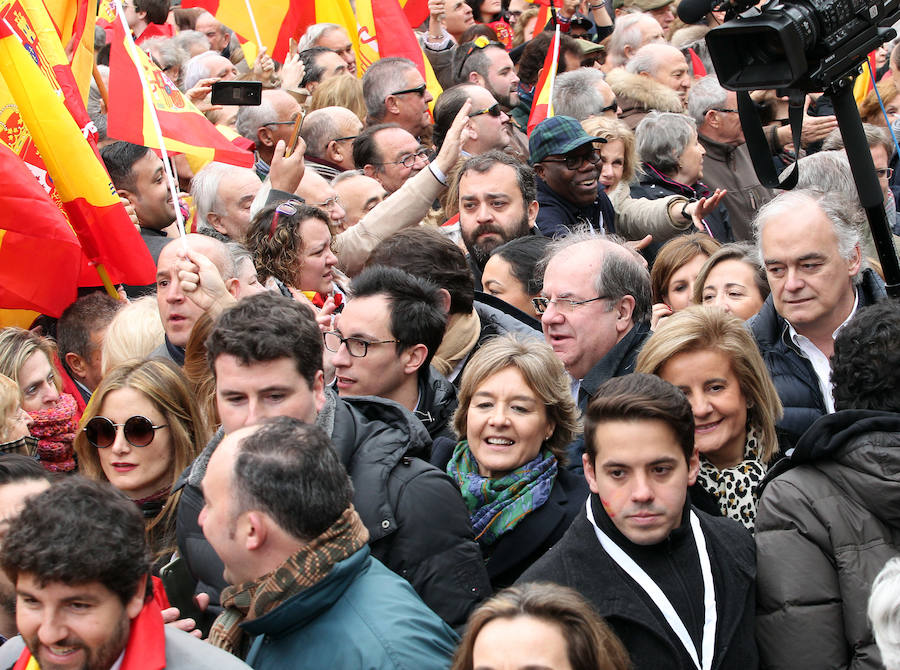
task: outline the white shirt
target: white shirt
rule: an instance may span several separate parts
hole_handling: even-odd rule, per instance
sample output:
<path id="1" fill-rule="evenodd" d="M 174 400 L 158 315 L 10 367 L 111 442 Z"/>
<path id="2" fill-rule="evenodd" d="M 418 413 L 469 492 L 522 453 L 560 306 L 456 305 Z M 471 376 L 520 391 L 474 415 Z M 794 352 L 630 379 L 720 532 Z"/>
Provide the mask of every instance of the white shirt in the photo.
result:
<path id="1" fill-rule="evenodd" d="M 798 333 L 789 321 L 787 322 L 791 340 L 800 350 L 801 354 L 811 362 L 819 383 L 821 393 L 825 403 L 827 413 L 834 413 L 835 409 L 833 397 L 833 385 L 830 378 L 831 371 L 829 358 L 808 338 Z M 852 310 L 847 318 L 832 332 L 833 341 L 842 328 L 851 320 L 858 308 L 858 292 L 855 291 L 855 298 Z"/>

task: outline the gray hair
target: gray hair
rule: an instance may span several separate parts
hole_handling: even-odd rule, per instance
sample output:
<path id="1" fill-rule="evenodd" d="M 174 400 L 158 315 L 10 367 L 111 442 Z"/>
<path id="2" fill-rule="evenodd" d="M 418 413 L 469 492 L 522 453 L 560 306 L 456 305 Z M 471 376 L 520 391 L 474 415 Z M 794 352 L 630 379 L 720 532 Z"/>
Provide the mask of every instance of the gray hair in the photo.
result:
<path id="1" fill-rule="evenodd" d="M 694 120 L 684 114 L 650 111 L 640 122 L 635 130 L 636 148 L 642 162 L 649 164 L 664 174 L 670 174 L 677 171 L 681 154 L 698 135 Z"/>
<path id="2" fill-rule="evenodd" d="M 354 178 L 360 176 L 366 176 L 362 169 L 356 169 L 352 170 L 349 170 L 338 173 L 330 182 L 331 186 L 333 187 L 340 183 L 349 179 Z"/>
<path id="3" fill-rule="evenodd" d="M 244 169 L 219 162 L 210 162 L 195 174 L 191 183 L 190 193 L 196 209 L 195 221 L 208 227 L 207 216 L 210 212 L 219 213 L 223 205 L 222 200 L 219 195 L 219 185 L 222 179 L 231 172 Z"/>
<path id="4" fill-rule="evenodd" d="M 255 142 L 257 141 L 257 132 L 264 124 L 276 119 L 276 113 L 272 104 L 263 97 L 260 105 L 256 106 L 241 106 L 236 116 L 235 127 L 238 133 L 243 137 Z"/>
<path id="5" fill-rule="evenodd" d="M 177 33 L 172 39 L 177 47 L 183 50 L 189 54 L 195 46 L 202 47 L 202 51 L 210 51 L 210 44 L 208 38 L 201 32 L 194 30 L 185 30 Z"/>
<path id="6" fill-rule="evenodd" d="M 652 310 L 650 274 L 636 253 L 626 246 L 624 238 L 614 235 L 599 235 L 589 226 L 580 226 L 564 237 L 555 239 L 548 245 L 543 258 L 536 268 L 535 275 L 542 278 L 550 260 L 558 254 L 578 244 L 589 243 L 606 244 L 621 247 L 620 252 L 605 253 L 598 273 L 594 280 L 594 288 L 598 295 L 607 296 L 607 304 L 628 295 L 632 296 L 635 301 L 632 317 L 634 323 L 649 322 Z"/>
<path id="7" fill-rule="evenodd" d="M 719 83 L 716 75 L 708 75 L 694 82 L 687 103 L 687 113 L 696 123 L 698 127 L 702 126 L 707 112 L 712 109 L 722 107 L 727 99 L 727 91 Z"/>
<path id="8" fill-rule="evenodd" d="M 635 13 L 618 17 L 615 22 L 615 26 L 608 45 L 609 57 L 613 65 L 622 65 L 626 64 L 625 48 L 630 46 L 633 50 L 640 48 L 643 37 L 640 24 L 650 21 L 657 22 L 652 16 L 641 13 Z"/>
<path id="9" fill-rule="evenodd" d="M 797 189 L 813 189 L 825 192 L 837 192 L 854 201 L 859 206 L 858 196 L 847 156 L 842 150 L 825 150 L 800 158 L 797 166 L 799 170 Z"/>
<path id="10" fill-rule="evenodd" d="M 318 41 L 327 32 L 333 30 L 343 28 L 340 25 L 332 23 L 317 23 L 309 26 L 306 31 L 297 42 L 297 51 L 304 51 L 316 46 Z"/>
<path id="11" fill-rule="evenodd" d="M 177 66 L 182 69 L 189 59 L 189 54 L 177 45 L 173 38 L 155 37 L 146 40 L 140 44 L 141 48 L 145 51 L 155 52 L 154 59 L 162 71 Z M 181 72 L 178 79 L 183 79 Z M 182 82 L 174 82 L 179 85 Z"/>
<path id="12" fill-rule="evenodd" d="M 253 263 L 253 256 L 249 249 L 241 243 L 231 241 L 224 243 L 230 256 L 234 270 L 234 277 L 240 273 L 240 269 L 244 264 L 249 262 L 251 266 L 256 267 Z"/>
<path id="13" fill-rule="evenodd" d="M 650 43 L 640 47 L 633 57 L 625 66 L 626 71 L 633 74 L 648 73 L 653 76 L 659 68 L 660 58 L 665 51 L 672 50 L 678 51 L 675 47 L 665 44 Z"/>
<path id="14" fill-rule="evenodd" d="M 765 258 L 762 247 L 762 234 L 766 225 L 771 218 L 788 214 L 795 216 L 799 209 L 810 204 L 818 206 L 831 224 L 837 240 L 839 256 L 850 261 L 854 256 L 854 251 L 861 243 L 860 229 L 863 223 L 862 212 L 858 202 L 848 199 L 846 195 L 836 192 L 826 192 L 808 188 L 784 191 L 760 208 L 752 223 L 754 238 L 760 258 L 763 263 Z M 854 278 L 854 283 L 858 283 L 863 279 L 860 271 Z"/>
<path id="15" fill-rule="evenodd" d="M 406 87 L 406 73 L 411 69 L 415 69 L 415 65 L 411 60 L 400 57 L 381 58 L 368 67 L 362 79 L 363 89 L 363 94 L 368 116 L 376 122 L 380 122 L 387 115 L 386 98 L 394 91 L 401 90 Z"/>
<path id="16" fill-rule="evenodd" d="M 208 78 L 212 72 L 205 62 L 208 58 L 222 55 L 217 52 L 210 50 L 192 57 L 185 63 L 183 70 L 183 82 L 184 90 L 188 90 L 194 87 L 201 79 Z"/>
<path id="17" fill-rule="evenodd" d="M 306 144 L 306 153 L 313 157 L 322 157 L 330 141 L 339 135 L 338 119 L 334 113 L 334 107 L 327 107 L 315 110 L 307 114 L 304 120 L 301 132 L 301 136 Z"/>
<path id="18" fill-rule="evenodd" d="M 886 670 L 900 670 L 900 558 L 894 557 L 887 562 L 875 578 L 868 603 L 867 615 L 872 627 L 876 643 Z"/>
<path id="19" fill-rule="evenodd" d="M 880 146 L 884 148 L 887 154 L 889 160 L 894 156 L 896 149 L 887 129 L 883 127 L 868 123 L 862 123 L 867 144 L 870 147 Z M 842 150 L 845 148 L 843 138 L 840 133 L 840 129 L 836 128 L 827 136 L 823 143 L 822 150 Z"/>
<path id="20" fill-rule="evenodd" d="M 553 94 L 552 101 L 554 114 L 572 117 L 580 122 L 590 116 L 598 114 L 607 104 L 602 95 L 594 86 L 597 81 L 605 81 L 604 73 L 594 68 L 580 68 L 558 75 L 553 85 Z"/>

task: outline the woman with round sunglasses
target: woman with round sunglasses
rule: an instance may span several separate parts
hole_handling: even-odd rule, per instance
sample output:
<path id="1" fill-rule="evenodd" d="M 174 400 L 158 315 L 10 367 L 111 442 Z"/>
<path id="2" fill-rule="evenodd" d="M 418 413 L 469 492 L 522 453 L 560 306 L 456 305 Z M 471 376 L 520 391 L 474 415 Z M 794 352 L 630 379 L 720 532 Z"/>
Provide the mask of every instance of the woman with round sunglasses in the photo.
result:
<path id="1" fill-rule="evenodd" d="M 175 548 L 175 515 L 179 494 L 171 495 L 171 489 L 177 478 L 199 453 L 209 437 L 205 423 L 187 383 L 174 365 L 160 358 L 126 363 L 113 369 L 103 378 L 84 414 L 75 442 L 80 472 L 91 479 L 108 481 L 135 502 L 143 512 L 151 545 L 160 567 Z"/>

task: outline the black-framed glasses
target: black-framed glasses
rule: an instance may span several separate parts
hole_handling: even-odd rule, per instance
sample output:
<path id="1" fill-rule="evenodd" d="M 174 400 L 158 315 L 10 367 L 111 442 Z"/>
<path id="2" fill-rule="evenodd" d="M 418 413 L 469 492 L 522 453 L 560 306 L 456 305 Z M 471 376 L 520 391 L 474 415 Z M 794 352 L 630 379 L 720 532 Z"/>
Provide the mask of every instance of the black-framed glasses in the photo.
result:
<path id="1" fill-rule="evenodd" d="M 468 114 L 468 117 L 471 118 L 487 114 L 493 117 L 500 117 L 502 113 L 500 106 L 500 104 L 495 102 L 494 104 L 488 107 Z"/>
<path id="2" fill-rule="evenodd" d="M 331 141 L 336 142 L 346 141 L 351 140 L 349 141 L 355 140 L 358 136 L 359 135 L 354 135 L 352 136 L 346 136 L 335 138 Z"/>
<path id="3" fill-rule="evenodd" d="M 505 51 L 505 47 L 499 42 L 490 40 L 484 36 L 479 36 L 470 43 L 460 61 L 457 70 L 457 79 L 462 79 L 462 74 L 465 64 L 468 59 L 476 50 L 481 50 L 493 46 L 503 48 Z"/>
<path id="4" fill-rule="evenodd" d="M 599 152 L 595 150 L 587 154 L 573 155 L 569 155 L 559 158 L 545 158 L 540 162 L 552 162 L 564 164 L 568 170 L 577 170 L 586 162 L 594 166 L 601 161 L 601 156 Z"/>
<path id="5" fill-rule="evenodd" d="M 261 124 L 262 126 L 283 125 L 294 125 L 299 117 L 299 115 L 294 115 L 290 120 L 286 121 L 278 121 Z"/>
<path id="6" fill-rule="evenodd" d="M 416 152 L 408 155 L 397 161 L 393 161 L 377 163 L 373 163 L 373 165 L 402 165 L 407 168 L 412 168 L 421 159 L 425 159 L 427 163 L 428 155 L 428 151 L 424 149 L 420 149 Z"/>
<path id="7" fill-rule="evenodd" d="M 618 101 L 614 98 L 612 102 L 608 105 L 600 110 L 599 114 L 603 114 L 611 111 L 616 113 L 618 109 Z"/>
<path id="8" fill-rule="evenodd" d="M 735 109 L 727 108 L 713 108 L 713 111 L 716 111 L 722 113 L 739 113 L 739 110 Z"/>
<path id="9" fill-rule="evenodd" d="M 111 446 L 115 441 L 117 433 L 119 427 L 123 427 L 125 439 L 133 447 L 145 447 L 152 443 L 156 430 L 168 427 L 168 424 L 154 425 L 150 419 L 141 415 L 136 415 L 129 418 L 123 423 L 119 424 L 112 422 L 109 418 L 101 416 L 95 416 L 84 426 L 83 430 L 89 443 L 97 448 L 106 448 Z"/>
<path id="10" fill-rule="evenodd" d="M 575 310 L 578 306 L 609 298 L 603 295 L 593 298 L 579 301 L 575 300 L 558 298 L 554 300 L 544 297 L 537 297 L 532 299 L 532 303 L 537 314 L 544 314 L 548 308 L 550 304 L 556 305 L 557 311 L 564 313 L 569 313 Z"/>
<path id="11" fill-rule="evenodd" d="M 361 358 L 366 356 L 368 351 L 369 346 L 378 344 L 399 343 L 397 339 L 377 341 L 367 341 L 362 339 L 351 337 L 346 338 L 336 331 L 328 331 L 323 334 L 324 344 L 327 350 L 333 353 L 337 353 L 342 343 L 345 344 L 351 357 Z"/>
<path id="12" fill-rule="evenodd" d="M 419 86 L 412 88 L 402 90 L 393 92 L 389 94 L 395 96 L 413 93 L 423 98 L 426 90 L 426 84 L 424 83 Z"/>
<path id="13" fill-rule="evenodd" d="M 281 216 L 296 216 L 299 211 L 298 207 L 301 202 L 294 200 L 289 200 L 279 204 L 276 208 L 269 228 L 268 239 L 272 239 L 277 228 L 278 221 Z"/>
<path id="14" fill-rule="evenodd" d="M 875 169 L 876 175 L 880 178 L 889 179 L 892 177 L 894 170 L 890 168 Z"/>

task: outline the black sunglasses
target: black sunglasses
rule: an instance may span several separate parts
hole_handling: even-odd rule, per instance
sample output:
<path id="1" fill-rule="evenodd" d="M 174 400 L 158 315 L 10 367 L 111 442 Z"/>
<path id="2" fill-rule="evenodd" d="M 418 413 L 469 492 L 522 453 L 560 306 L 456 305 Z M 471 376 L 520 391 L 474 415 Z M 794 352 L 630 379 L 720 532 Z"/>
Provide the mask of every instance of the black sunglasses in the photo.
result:
<path id="1" fill-rule="evenodd" d="M 421 97 L 423 97 L 426 90 L 426 84 L 424 83 L 417 87 L 393 92 L 389 94 L 394 96 L 406 94 L 413 93 Z"/>
<path id="2" fill-rule="evenodd" d="M 467 114 L 469 118 L 487 114 L 494 117 L 500 117 L 502 113 L 499 103 L 495 103 L 489 107 Z"/>
<path id="3" fill-rule="evenodd" d="M 505 51 L 505 46 L 499 42 L 488 40 L 485 36 L 480 36 L 470 43 L 460 61 L 457 70 L 457 79 L 462 79 L 463 69 L 467 60 L 472 54 L 474 51 L 483 49 L 491 46 L 503 48 Z"/>
<path id="4" fill-rule="evenodd" d="M 100 416 L 94 417 L 84 426 L 83 430 L 89 443 L 97 448 L 108 448 L 115 442 L 118 427 L 123 426 L 125 438 L 130 445 L 136 447 L 144 447 L 149 445 L 155 437 L 155 430 L 167 427 L 167 424 L 159 425 L 154 425 L 150 419 L 141 415 L 135 415 L 126 420 L 123 424 L 116 424 L 106 417 Z"/>

